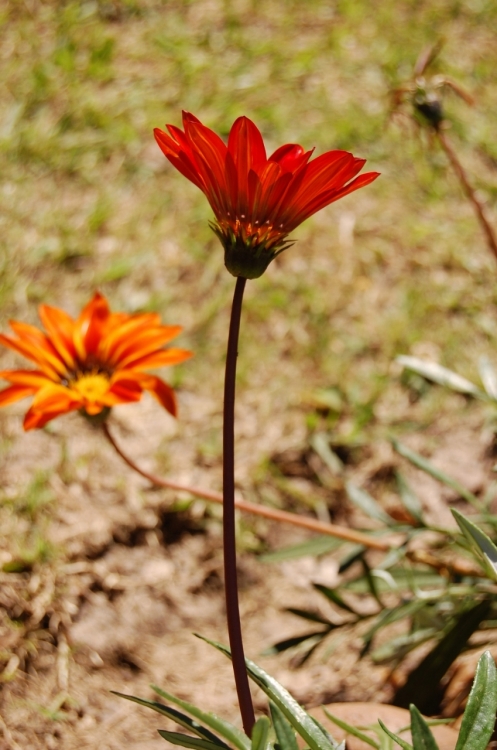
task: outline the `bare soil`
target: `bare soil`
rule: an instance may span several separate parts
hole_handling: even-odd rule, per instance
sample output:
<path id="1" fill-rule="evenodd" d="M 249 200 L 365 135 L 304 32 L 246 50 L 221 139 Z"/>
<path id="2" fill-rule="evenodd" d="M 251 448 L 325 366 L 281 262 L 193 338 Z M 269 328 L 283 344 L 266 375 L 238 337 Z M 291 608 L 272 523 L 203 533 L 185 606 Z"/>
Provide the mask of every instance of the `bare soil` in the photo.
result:
<path id="1" fill-rule="evenodd" d="M 59 553 L 54 563 L 23 572 L 1 574 L 0 604 L 3 613 L 21 623 L 17 633 L 3 625 L 2 636 L 11 656 L 0 692 L 2 750 L 54 748 L 150 750 L 164 746 L 155 729 L 167 727 L 168 722 L 111 694 L 111 690 L 151 698 L 150 682 L 234 721 L 239 721 L 230 663 L 192 633 L 227 642 L 224 613 L 221 531 L 218 508 L 208 512 L 204 503 L 196 501 L 185 510 L 171 510 L 175 493 L 157 490 L 122 464 L 104 438 L 77 416 L 61 419 L 47 432 L 22 433 L 15 409 L 2 416 L 4 433 L 12 439 L 6 452 L 1 476 L 8 496 L 21 490 L 33 465 L 48 472 L 53 498 L 47 535 Z M 240 519 L 241 552 L 239 562 L 242 613 L 247 653 L 288 688 L 307 707 L 335 701 L 390 701 L 399 674 L 390 680 L 390 669 L 358 658 L 361 642 L 358 635 L 343 639 L 330 656 L 318 651 L 303 669 L 293 669 L 289 655 L 265 657 L 261 653 L 276 641 L 303 631 L 302 623 L 284 611 L 285 606 L 323 608 L 323 600 L 310 587 L 312 580 L 334 585 L 338 579 L 335 556 L 309 557 L 274 565 L 258 562 L 249 545 L 275 548 L 309 538 L 309 533 L 265 522 Z M 154 446 L 167 438 L 171 447 L 170 461 L 176 479 L 213 488 L 219 479 L 220 465 L 201 466 L 174 436 L 175 427 L 149 399 L 131 408 L 116 410 L 113 425 L 115 434 L 131 455 L 146 468 L 154 469 Z M 457 436 L 453 427 L 438 426 L 436 435 L 432 430 L 433 460 L 478 493 L 487 485 L 489 474 L 488 444 L 476 416 Z M 374 488 L 396 460 L 387 445 L 378 445 L 356 469 L 356 480 Z M 447 685 L 447 704 L 453 713 L 460 712 L 473 675 L 476 653 L 453 668 L 454 680 Z M 434 520 L 447 521 L 447 502 L 456 499 L 434 481 L 413 473 Z M 263 441 L 242 464 L 240 488 L 250 490 L 248 475 L 266 447 Z M 265 696 L 254 691 L 256 710 L 265 710 Z M 344 506 L 340 518 L 365 523 Z M 246 451 L 251 441 L 241 437 L 239 451 Z M 299 435 L 296 430 L 293 454 L 297 463 Z M 197 404 L 182 404 L 192 418 Z M 4 680 L 10 669 L 12 680 Z"/>

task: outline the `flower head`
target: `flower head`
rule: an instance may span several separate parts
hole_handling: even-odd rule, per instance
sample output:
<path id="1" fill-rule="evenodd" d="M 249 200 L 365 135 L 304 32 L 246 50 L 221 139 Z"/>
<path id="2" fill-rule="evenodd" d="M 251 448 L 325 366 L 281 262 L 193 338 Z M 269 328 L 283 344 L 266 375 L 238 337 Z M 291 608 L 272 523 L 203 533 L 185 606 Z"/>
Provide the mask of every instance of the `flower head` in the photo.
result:
<path id="1" fill-rule="evenodd" d="M 306 151 L 298 144 L 287 144 L 280 147 L 268 159 L 260 131 L 248 117 L 238 117 L 231 129 L 227 145 L 212 131 L 191 114 L 183 112 L 184 132 L 175 126 L 167 125 L 168 133 L 156 128 L 154 132 L 158 145 L 171 163 L 186 177 L 204 192 L 215 214 L 215 222 L 211 225 L 224 246 L 226 267 L 235 276 L 254 278 L 262 275 L 271 261 L 292 243 L 287 240 L 288 234 L 310 216 L 329 204 L 371 182 L 379 175 L 375 171 L 357 176 L 366 161 L 341 150 L 329 151 L 311 160 L 313 150 Z"/>
<path id="2" fill-rule="evenodd" d="M 15 336 L 0 334 L 0 344 L 13 350 L 35 363 L 36 370 L 0 370 L 0 377 L 12 384 L 0 393 L 0 405 L 5 405 L 29 396 L 34 396 L 32 405 L 24 417 L 24 430 L 40 428 L 55 417 L 76 410 L 91 418 L 97 415 L 105 416 L 110 408 L 118 404 L 139 401 L 144 390 L 149 391 L 168 412 L 176 414 L 175 392 L 157 376 L 144 372 L 149 369 L 178 363 L 190 357 L 192 352 L 163 346 L 180 333 L 182 327 L 161 325 L 158 314 L 138 314 L 112 313 L 105 298 L 97 292 L 75 320 L 60 309 L 44 305 L 39 307 L 39 315 L 46 332 L 27 324 L 16 321 L 9 322 Z"/>

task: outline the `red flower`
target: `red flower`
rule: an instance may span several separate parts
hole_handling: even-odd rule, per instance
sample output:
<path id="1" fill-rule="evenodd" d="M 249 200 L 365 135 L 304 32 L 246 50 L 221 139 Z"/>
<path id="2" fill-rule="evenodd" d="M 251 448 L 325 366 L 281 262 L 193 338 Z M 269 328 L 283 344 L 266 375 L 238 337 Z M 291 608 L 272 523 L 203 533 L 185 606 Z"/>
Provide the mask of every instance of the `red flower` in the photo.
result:
<path id="1" fill-rule="evenodd" d="M 225 265 L 233 275 L 254 278 L 260 276 L 275 257 L 292 243 L 287 240 L 287 235 L 310 216 L 331 203 L 375 180 L 379 173 L 372 172 L 357 176 L 365 162 L 348 152 L 337 150 L 327 152 L 311 161 L 313 150 L 305 152 L 301 145 L 289 144 L 281 146 L 268 159 L 260 131 L 250 119 L 239 117 L 231 127 L 227 147 L 220 138 L 191 114 L 183 112 L 184 132 L 172 125 L 167 125 L 168 133 L 156 128 L 154 134 L 160 148 L 173 166 L 205 193 L 217 220 L 211 225 L 225 248 Z"/>
<path id="2" fill-rule="evenodd" d="M 191 356 L 191 352 L 175 348 L 164 349 L 163 346 L 181 332 L 181 326 L 161 326 L 158 314 L 137 314 L 111 313 L 106 299 L 97 293 L 75 320 L 58 308 L 41 305 L 38 311 L 46 333 L 33 326 L 15 321 L 9 323 L 16 337 L 0 334 L 0 344 L 13 350 L 35 363 L 37 370 L 0 370 L 0 377 L 13 384 L 0 392 L 0 407 L 28 396 L 34 396 L 33 402 L 24 419 L 24 430 L 40 428 L 55 417 L 79 409 L 86 416 L 106 415 L 111 407 L 123 403 L 139 401 L 144 390 L 149 391 L 168 412 L 176 414 L 175 396 L 172 388 L 155 375 L 147 374 L 145 370 L 179 363 Z"/>

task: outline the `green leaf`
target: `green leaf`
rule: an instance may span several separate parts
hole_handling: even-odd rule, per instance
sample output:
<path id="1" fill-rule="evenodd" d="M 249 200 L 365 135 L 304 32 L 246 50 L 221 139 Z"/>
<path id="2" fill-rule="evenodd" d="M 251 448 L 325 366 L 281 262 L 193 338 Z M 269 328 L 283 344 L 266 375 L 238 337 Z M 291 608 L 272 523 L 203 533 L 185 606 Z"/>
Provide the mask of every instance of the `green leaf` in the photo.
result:
<path id="1" fill-rule="evenodd" d="M 368 516 L 389 526 L 393 526 L 397 524 L 379 505 L 371 495 L 363 489 L 359 488 L 351 482 L 346 482 L 345 486 L 347 494 L 350 500 Z"/>
<path id="2" fill-rule="evenodd" d="M 221 719 L 214 714 L 205 712 L 195 706 L 168 693 L 153 684 L 152 689 L 163 698 L 179 706 L 196 718 L 218 733 L 240 750 L 250 750 L 250 742 L 247 736 L 239 729 L 235 726 Z"/>
<path id="3" fill-rule="evenodd" d="M 421 644 L 433 638 L 438 633 L 437 629 L 431 627 L 426 628 L 420 628 L 412 632 L 395 637 L 382 644 L 371 653 L 371 658 L 373 662 L 378 663 L 387 662 L 394 658 L 402 658 L 408 653 Z"/>
<path id="4" fill-rule="evenodd" d="M 221 746 L 215 743 L 202 739 L 190 736 L 180 733 L 162 730 L 158 730 L 159 735 L 173 744 L 188 748 L 192 748 L 194 750 L 219 750 L 220 747 L 226 747 L 225 745 Z"/>
<path id="5" fill-rule="evenodd" d="M 328 627 L 336 627 L 336 625 L 318 613 L 313 611 L 296 608 L 286 608 L 285 612 L 286 611 L 297 616 L 310 621 L 325 625 Z"/>
<path id="6" fill-rule="evenodd" d="M 479 561 L 481 561 L 489 577 L 495 581 L 497 578 L 497 547 L 484 532 L 461 513 L 455 509 L 451 509 L 452 514 Z"/>
<path id="7" fill-rule="evenodd" d="M 378 722 L 384 732 L 399 745 L 404 750 L 413 750 L 413 746 L 409 743 L 394 733 L 389 730 L 379 718 Z"/>
<path id="8" fill-rule="evenodd" d="M 369 745 L 379 750 L 380 745 L 370 737 L 368 735 L 339 718 L 327 710 L 325 706 L 322 706 L 324 712 L 329 719 L 339 727 L 343 729 L 343 730 Z"/>
<path id="9" fill-rule="evenodd" d="M 270 700 L 269 704 L 273 726 L 276 735 L 277 743 L 279 746 L 279 750 L 298 750 L 298 746 L 294 730 L 281 710 Z"/>
<path id="10" fill-rule="evenodd" d="M 273 563 L 300 558 L 306 556 L 317 556 L 325 554 L 335 549 L 343 543 L 341 540 L 326 536 L 320 536 L 303 543 L 283 548 L 279 550 L 261 555 L 258 559 L 262 562 L 268 562 Z"/>
<path id="11" fill-rule="evenodd" d="M 401 472 L 396 471 L 395 474 L 397 485 L 399 492 L 400 500 L 408 512 L 419 524 L 424 525 L 423 514 L 423 509 L 419 499 L 413 490 L 411 486 L 404 477 Z"/>
<path id="12" fill-rule="evenodd" d="M 392 442 L 394 448 L 398 453 L 409 461 L 415 466 L 439 481 L 454 491 L 472 505 L 480 509 L 482 505 L 478 498 L 456 480 L 437 468 L 430 462 L 422 456 L 401 443 L 394 439 Z"/>
<path id="13" fill-rule="evenodd" d="M 378 588 L 370 567 L 364 556 L 361 561 L 364 572 L 364 576 L 368 586 L 370 592 L 373 597 L 377 602 L 382 609 L 385 607 L 379 595 Z M 384 575 L 387 576 L 386 572 Z"/>
<path id="14" fill-rule="evenodd" d="M 369 647 L 370 643 L 377 632 L 384 627 L 403 618 L 412 616 L 421 609 L 426 606 L 426 602 L 422 600 L 414 600 L 409 602 L 403 603 L 391 609 L 384 609 L 377 617 L 370 629 L 362 636 L 366 646 Z"/>
<path id="15" fill-rule="evenodd" d="M 249 676 L 266 694 L 271 701 L 279 708 L 296 731 L 307 743 L 312 750 L 336 750 L 335 744 L 333 744 L 307 713 L 283 687 L 263 670 L 250 660 L 246 658 L 245 662 Z M 203 637 L 199 636 L 205 641 L 219 650 L 231 659 L 231 653 L 227 647 Z"/>
<path id="16" fill-rule="evenodd" d="M 479 361 L 479 373 L 486 392 L 492 400 L 497 400 L 497 375 L 495 371 L 487 357 L 481 357 Z"/>
<path id="17" fill-rule="evenodd" d="M 224 748 L 229 748 L 229 746 L 223 742 L 214 734 L 194 720 L 173 708 L 164 705 L 158 702 L 148 700 L 132 696 L 115 691 L 111 691 L 113 694 L 151 709 L 171 719 L 180 725 L 196 734 L 200 737 Z"/>
<path id="18" fill-rule="evenodd" d="M 291 648 L 293 648 L 307 641 L 317 641 L 318 644 L 330 631 L 328 630 L 316 631 L 285 639 L 276 643 L 264 651 L 262 655 L 267 656 L 281 653 Z"/>
<path id="19" fill-rule="evenodd" d="M 313 583 L 313 588 L 314 588 L 321 593 L 328 599 L 340 608 L 360 618 L 360 616 L 350 605 L 345 602 L 335 589 L 333 589 L 322 584 Z"/>
<path id="20" fill-rule="evenodd" d="M 333 475 L 339 475 L 343 473 L 344 468 L 344 464 L 335 452 L 331 449 L 328 436 L 324 433 L 320 432 L 315 434 L 311 439 L 310 443 L 312 447 Z"/>
<path id="21" fill-rule="evenodd" d="M 270 725 L 269 719 L 265 716 L 261 716 L 256 722 L 252 730 L 251 745 L 251 750 L 266 750 L 269 735 Z"/>
<path id="22" fill-rule="evenodd" d="M 438 750 L 438 746 L 429 727 L 420 712 L 412 703 L 409 708 L 411 717 L 411 730 L 414 750 Z"/>
<path id="23" fill-rule="evenodd" d="M 340 560 L 338 572 L 340 574 L 344 573 L 349 568 L 358 560 L 362 557 L 366 549 L 363 545 L 354 545 L 345 556 L 345 557 Z"/>
<path id="24" fill-rule="evenodd" d="M 397 691 L 393 703 L 398 706 L 407 707 L 411 703 L 416 702 L 421 711 L 428 707 L 433 696 L 436 692 L 440 681 L 457 656 L 461 653 L 472 634 L 479 628 L 480 624 L 487 616 L 491 605 L 488 600 L 483 600 L 470 609 L 465 611 L 456 618 L 453 625 L 431 651 L 410 674 L 405 684 Z"/>
<path id="25" fill-rule="evenodd" d="M 425 378 L 443 386 L 448 387 L 458 392 L 476 397 L 480 397 L 484 396 L 480 389 L 471 382 L 454 372 L 434 362 L 422 360 L 416 357 L 401 355 L 396 358 L 396 361 L 404 367 L 420 375 Z"/>
<path id="26" fill-rule="evenodd" d="M 488 650 L 482 654 L 479 660 L 474 681 L 465 710 L 455 750 L 485 750 L 493 732 L 497 707 L 497 670 L 493 658 Z"/>

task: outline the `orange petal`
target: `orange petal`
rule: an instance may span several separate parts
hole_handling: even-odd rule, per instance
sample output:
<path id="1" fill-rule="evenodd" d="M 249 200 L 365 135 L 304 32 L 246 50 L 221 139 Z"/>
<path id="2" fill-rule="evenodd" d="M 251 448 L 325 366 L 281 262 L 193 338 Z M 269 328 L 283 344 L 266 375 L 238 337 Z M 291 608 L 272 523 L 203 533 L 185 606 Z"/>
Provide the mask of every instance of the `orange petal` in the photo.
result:
<path id="1" fill-rule="evenodd" d="M 59 416 L 61 416 L 77 409 L 79 407 L 75 406 L 70 409 L 64 408 L 42 411 L 34 410 L 32 406 L 26 414 L 24 419 L 23 426 L 24 430 L 27 431 L 37 428 L 42 428 L 50 421 Z"/>
<path id="2" fill-rule="evenodd" d="M 98 347 L 102 334 L 105 323 L 110 314 L 110 310 L 107 301 L 101 294 L 97 292 L 92 299 L 85 307 L 76 321 L 74 333 L 74 342 L 78 356 L 83 362 L 89 353 L 95 353 Z"/>
<path id="3" fill-rule="evenodd" d="M 56 368 L 49 363 L 41 350 L 31 344 L 20 339 L 16 339 L 0 333 L 0 344 L 15 351 L 36 364 L 50 378 L 58 382 L 60 376 Z"/>
<path id="4" fill-rule="evenodd" d="M 149 332 L 143 332 L 140 338 L 130 341 L 125 347 L 121 347 L 118 359 L 116 354 L 113 361 L 117 367 L 124 368 L 128 367 L 130 362 L 147 355 L 161 350 L 162 346 L 170 340 L 170 336 L 168 332 L 154 331 Z"/>
<path id="5" fill-rule="evenodd" d="M 127 372 L 125 373 L 115 373 L 111 381 L 111 385 L 109 391 L 109 399 L 114 398 L 114 404 L 120 403 L 135 402 L 140 401 L 143 391 L 143 387 L 138 373 L 136 374 Z"/>
<path id="6" fill-rule="evenodd" d="M 42 372 L 27 370 L 7 370 L 5 371 L 0 371 L 0 378 L 6 380 L 11 383 L 31 387 L 38 389 L 53 382 Z"/>
<path id="7" fill-rule="evenodd" d="M 74 369 L 76 366 L 75 358 L 76 354 L 73 338 L 75 321 L 62 310 L 42 304 L 39 308 L 39 317 L 54 346 L 65 363 L 69 368 Z"/>
<path id="8" fill-rule="evenodd" d="M 157 351 L 134 360 L 129 360 L 126 367 L 133 370 L 145 370 L 177 364 L 193 356 L 193 353 L 187 350 L 177 349 L 171 348 Z"/>
<path id="9" fill-rule="evenodd" d="M 177 409 L 176 398 L 173 389 L 165 382 L 156 376 L 143 374 L 141 378 L 141 384 L 144 389 L 150 392 L 167 411 L 175 417 L 177 413 Z"/>
<path id="10" fill-rule="evenodd" d="M 36 390 L 35 388 L 27 386 L 15 385 L 11 385 L 0 392 L 0 406 L 4 406 L 22 399 L 33 394 Z"/>

